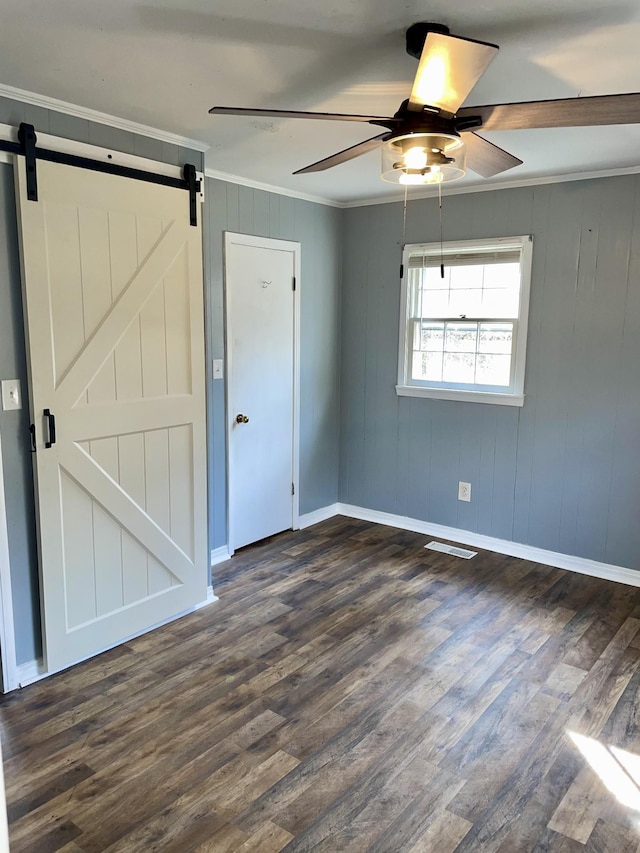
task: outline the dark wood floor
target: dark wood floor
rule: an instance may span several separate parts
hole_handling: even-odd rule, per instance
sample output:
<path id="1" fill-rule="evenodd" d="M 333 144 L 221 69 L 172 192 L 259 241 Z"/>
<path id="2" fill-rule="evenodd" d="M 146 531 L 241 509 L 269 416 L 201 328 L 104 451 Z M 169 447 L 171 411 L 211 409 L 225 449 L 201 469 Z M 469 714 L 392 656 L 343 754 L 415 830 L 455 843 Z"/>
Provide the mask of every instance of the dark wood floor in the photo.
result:
<path id="1" fill-rule="evenodd" d="M 0 710 L 13 853 L 192 851 L 400 851 L 444 853 L 540 851 L 632 853 L 640 843 L 640 701 L 640 590 L 485 552 L 468 561 L 423 549 L 426 537 L 339 517 L 302 532 L 284 534 L 244 550 L 216 571 L 220 602 L 72 670 L 3 698 Z"/>

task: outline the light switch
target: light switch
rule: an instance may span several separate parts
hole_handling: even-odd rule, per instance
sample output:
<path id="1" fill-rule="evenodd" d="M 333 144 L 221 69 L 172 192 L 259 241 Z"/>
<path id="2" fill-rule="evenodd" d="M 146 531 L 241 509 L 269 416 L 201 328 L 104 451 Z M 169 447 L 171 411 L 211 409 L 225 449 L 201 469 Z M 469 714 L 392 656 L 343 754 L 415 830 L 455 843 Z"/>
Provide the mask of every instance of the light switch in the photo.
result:
<path id="1" fill-rule="evenodd" d="M 213 379 L 215 380 L 224 378 L 223 359 L 213 359 Z"/>
<path id="2" fill-rule="evenodd" d="M 1 386 L 2 390 L 2 403 L 4 411 L 11 410 L 18 410 L 22 408 L 20 381 L 16 379 L 11 380 L 2 380 Z"/>

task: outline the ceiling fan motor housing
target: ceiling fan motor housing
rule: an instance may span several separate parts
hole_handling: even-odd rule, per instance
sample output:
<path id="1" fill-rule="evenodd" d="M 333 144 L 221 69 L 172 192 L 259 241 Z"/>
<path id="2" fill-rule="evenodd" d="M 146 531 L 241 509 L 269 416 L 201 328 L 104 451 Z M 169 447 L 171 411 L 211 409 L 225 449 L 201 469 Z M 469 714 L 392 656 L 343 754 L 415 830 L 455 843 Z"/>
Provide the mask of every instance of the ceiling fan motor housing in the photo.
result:
<path id="1" fill-rule="evenodd" d="M 421 56 L 428 33 L 438 33 L 444 35 L 449 35 L 450 31 L 448 27 L 444 25 L 436 23 L 428 23 L 420 22 L 410 26 L 406 32 L 406 50 L 409 55 L 419 60 Z"/>

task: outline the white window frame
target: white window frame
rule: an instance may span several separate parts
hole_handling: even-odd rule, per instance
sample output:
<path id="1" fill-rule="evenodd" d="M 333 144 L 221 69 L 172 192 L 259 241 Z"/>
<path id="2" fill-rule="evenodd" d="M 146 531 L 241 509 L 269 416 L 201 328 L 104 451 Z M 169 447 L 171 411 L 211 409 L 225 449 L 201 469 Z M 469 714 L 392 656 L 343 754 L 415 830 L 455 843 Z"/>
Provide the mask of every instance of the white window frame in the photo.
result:
<path id="1" fill-rule="evenodd" d="M 512 237 L 456 241 L 441 243 L 406 244 L 403 254 L 403 273 L 401 281 L 401 292 L 398 360 L 397 395 L 515 406 L 524 406 L 524 385 L 533 241 L 531 234 Z M 504 391 L 490 390 L 480 390 L 472 386 L 462 387 L 453 383 L 427 383 L 409 382 L 409 360 L 412 350 L 413 325 L 410 318 L 409 293 L 409 256 L 418 253 L 439 255 L 442 247 L 446 266 L 446 255 L 461 250 L 479 250 L 504 249 L 518 247 L 521 252 L 520 267 L 521 271 L 518 316 L 514 321 L 514 347 L 511 365 L 511 383 Z M 476 322 L 491 322 L 491 318 L 483 319 Z"/>

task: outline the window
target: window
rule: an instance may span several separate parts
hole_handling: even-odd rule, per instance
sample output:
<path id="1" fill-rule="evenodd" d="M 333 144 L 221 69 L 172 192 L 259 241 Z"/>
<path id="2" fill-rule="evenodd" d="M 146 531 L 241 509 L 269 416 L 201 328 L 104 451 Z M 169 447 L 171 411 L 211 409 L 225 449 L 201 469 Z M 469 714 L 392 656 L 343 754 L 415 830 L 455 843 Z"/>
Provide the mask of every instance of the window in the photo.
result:
<path id="1" fill-rule="evenodd" d="M 524 378 L 532 241 L 530 236 L 444 243 L 407 245 L 403 257 L 402 303 L 397 394 L 401 395 L 433 397 L 522 406 L 524 401 Z"/>

